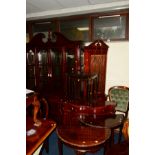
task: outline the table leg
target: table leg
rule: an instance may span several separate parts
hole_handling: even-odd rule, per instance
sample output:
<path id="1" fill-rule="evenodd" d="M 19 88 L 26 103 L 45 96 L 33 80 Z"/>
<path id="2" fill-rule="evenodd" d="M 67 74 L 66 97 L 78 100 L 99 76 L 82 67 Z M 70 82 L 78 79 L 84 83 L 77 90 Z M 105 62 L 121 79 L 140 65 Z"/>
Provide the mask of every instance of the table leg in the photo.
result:
<path id="1" fill-rule="evenodd" d="M 119 129 L 119 136 L 118 143 L 120 143 L 121 142 L 122 134 L 123 125 L 121 125 Z"/>
<path id="2" fill-rule="evenodd" d="M 114 129 L 111 129 L 111 133 L 110 144 L 110 148 L 114 143 Z"/>
<path id="3" fill-rule="evenodd" d="M 48 154 L 49 150 L 49 136 L 44 142 L 42 147 L 39 153 L 39 155 L 42 155 L 43 153 L 44 148 Z"/>
<path id="4" fill-rule="evenodd" d="M 105 155 L 107 150 L 111 147 L 111 138 L 107 140 L 103 146 L 103 155 Z"/>
<path id="5" fill-rule="evenodd" d="M 58 145 L 59 151 L 59 155 L 63 155 L 63 145 L 62 141 L 58 138 Z"/>

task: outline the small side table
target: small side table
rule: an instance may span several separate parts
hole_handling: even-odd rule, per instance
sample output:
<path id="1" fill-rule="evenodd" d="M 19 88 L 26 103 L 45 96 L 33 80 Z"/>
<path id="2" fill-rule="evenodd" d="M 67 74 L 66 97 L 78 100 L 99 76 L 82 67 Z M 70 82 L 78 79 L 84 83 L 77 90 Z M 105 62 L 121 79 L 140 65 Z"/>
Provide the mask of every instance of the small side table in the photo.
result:
<path id="1" fill-rule="evenodd" d="M 118 115 L 114 115 L 113 117 L 104 118 L 104 116 L 88 115 L 84 117 L 82 117 L 84 118 L 80 120 L 81 122 L 82 123 L 88 126 L 90 126 L 96 128 L 101 128 L 106 127 L 111 129 L 111 143 L 113 146 L 114 142 L 114 130 L 118 128 L 119 128 L 119 143 L 120 143 L 122 135 L 122 131 L 124 120 L 124 115 L 120 114 L 116 114 Z"/>

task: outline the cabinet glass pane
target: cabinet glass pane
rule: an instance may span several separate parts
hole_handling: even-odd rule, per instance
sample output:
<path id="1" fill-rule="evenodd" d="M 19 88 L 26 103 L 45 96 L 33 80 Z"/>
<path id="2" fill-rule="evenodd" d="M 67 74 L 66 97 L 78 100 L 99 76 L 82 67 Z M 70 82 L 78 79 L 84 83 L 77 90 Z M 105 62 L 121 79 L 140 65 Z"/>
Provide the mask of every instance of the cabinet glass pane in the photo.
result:
<path id="1" fill-rule="evenodd" d="M 66 72 L 70 74 L 70 73 L 74 72 L 75 59 L 74 54 L 72 54 L 68 52 L 66 52 L 66 64 L 67 68 Z"/>
<path id="2" fill-rule="evenodd" d="M 29 40 L 29 35 L 30 34 L 26 33 L 26 43 L 28 43 L 30 39 Z"/>
<path id="3" fill-rule="evenodd" d="M 40 76 L 48 76 L 48 70 L 47 66 L 48 68 L 47 63 L 47 52 L 42 52 L 44 51 L 38 53 L 39 63 Z"/>
<path id="4" fill-rule="evenodd" d="M 45 22 L 41 23 L 35 23 L 33 26 L 33 36 L 38 33 L 44 33 L 46 37 L 47 39 L 48 37 L 48 32 L 50 31 L 51 32 L 56 31 L 56 27 L 55 23 L 49 22 Z"/>
<path id="5" fill-rule="evenodd" d="M 28 43 L 30 39 L 29 40 L 29 35 L 28 24 L 26 24 L 26 43 Z"/>
<path id="6" fill-rule="evenodd" d="M 52 72 L 53 76 L 58 78 L 59 77 L 61 76 L 61 68 L 62 56 L 60 52 L 55 50 L 56 51 L 52 52 Z"/>
<path id="7" fill-rule="evenodd" d="M 34 53 L 31 49 L 26 55 L 27 56 L 27 60 L 26 73 L 26 87 L 33 90 L 35 87 L 35 70 L 34 59 L 35 61 L 34 57 Z"/>
<path id="8" fill-rule="evenodd" d="M 114 15 L 116 16 L 106 16 L 108 17 L 104 16 L 103 17 L 101 16 L 99 17 L 94 19 L 94 40 L 101 39 L 107 40 L 118 39 L 125 39 L 125 35 L 126 21 L 126 16 Z"/>
<path id="9" fill-rule="evenodd" d="M 89 24 L 88 19 L 82 19 L 78 20 L 72 20 L 60 21 L 60 32 L 69 39 L 74 41 L 78 40 L 89 41 Z"/>

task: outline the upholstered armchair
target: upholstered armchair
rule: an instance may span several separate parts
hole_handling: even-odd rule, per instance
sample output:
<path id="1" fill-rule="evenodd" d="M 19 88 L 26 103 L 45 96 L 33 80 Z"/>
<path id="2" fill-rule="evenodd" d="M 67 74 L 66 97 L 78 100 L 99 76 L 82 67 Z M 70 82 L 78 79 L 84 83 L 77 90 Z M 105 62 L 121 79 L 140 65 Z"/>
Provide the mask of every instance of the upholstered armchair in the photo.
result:
<path id="1" fill-rule="evenodd" d="M 117 106 L 116 104 L 116 112 L 120 112 L 124 114 L 126 118 L 128 116 L 129 104 L 129 88 L 125 86 L 114 86 L 110 88 L 108 92 L 108 96 L 110 101 L 112 101 L 116 102 Z"/>

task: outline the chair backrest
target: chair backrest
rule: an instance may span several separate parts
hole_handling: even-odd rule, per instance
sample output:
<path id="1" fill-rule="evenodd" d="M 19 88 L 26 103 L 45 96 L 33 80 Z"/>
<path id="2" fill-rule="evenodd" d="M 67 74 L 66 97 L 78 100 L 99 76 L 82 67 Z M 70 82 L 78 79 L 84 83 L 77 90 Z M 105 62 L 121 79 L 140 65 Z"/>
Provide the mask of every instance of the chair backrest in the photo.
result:
<path id="1" fill-rule="evenodd" d="M 117 106 L 116 104 L 116 111 L 119 111 L 124 113 L 127 118 L 127 116 L 129 108 L 129 88 L 125 86 L 114 86 L 110 88 L 108 92 L 109 100 L 112 101 L 116 102 Z"/>

